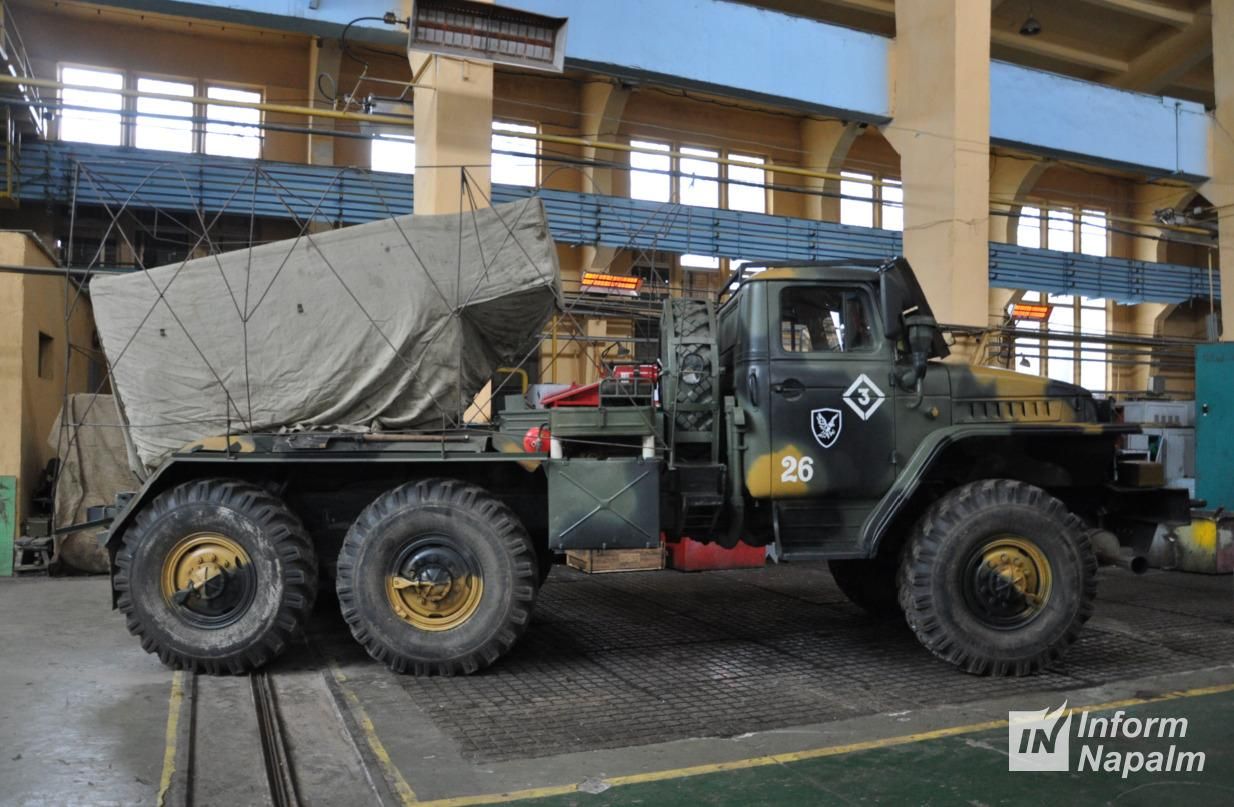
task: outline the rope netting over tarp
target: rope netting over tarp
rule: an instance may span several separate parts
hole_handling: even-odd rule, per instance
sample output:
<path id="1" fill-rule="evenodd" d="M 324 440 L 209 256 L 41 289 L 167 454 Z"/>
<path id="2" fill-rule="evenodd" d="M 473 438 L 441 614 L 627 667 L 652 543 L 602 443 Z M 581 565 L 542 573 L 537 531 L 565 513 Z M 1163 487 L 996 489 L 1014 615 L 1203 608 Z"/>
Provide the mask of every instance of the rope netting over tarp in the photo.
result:
<path id="1" fill-rule="evenodd" d="M 190 441 L 214 435 L 266 432 L 284 428 L 371 428 L 395 430 L 457 426 L 465 409 L 500 365 L 518 360 L 540 333 L 561 300 L 559 265 L 541 200 L 533 199 L 456 214 L 397 217 L 315 234 L 304 230 L 297 237 L 123 275 L 93 277 L 89 285 L 98 331 L 137 454 L 148 468 Z"/>

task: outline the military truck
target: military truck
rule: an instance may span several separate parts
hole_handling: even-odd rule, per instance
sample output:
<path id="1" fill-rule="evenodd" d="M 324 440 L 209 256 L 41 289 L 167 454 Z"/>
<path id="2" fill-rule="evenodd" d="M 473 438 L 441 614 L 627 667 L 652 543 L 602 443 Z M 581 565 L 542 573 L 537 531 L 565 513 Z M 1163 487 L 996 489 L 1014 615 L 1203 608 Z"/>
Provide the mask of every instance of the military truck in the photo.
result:
<path id="1" fill-rule="evenodd" d="M 499 660 L 529 627 L 539 589 L 557 553 L 567 550 L 650 547 L 681 539 L 772 546 L 779 561 L 827 560 L 842 592 L 875 615 L 902 615 L 927 650 L 971 674 L 1024 675 L 1053 663 L 1073 641 L 1092 612 L 1099 556 L 1116 561 L 1156 523 L 1186 519 L 1186 493 L 1136 485 L 1116 477 L 1118 441 L 1138 427 L 1112 422 L 1111 409 L 1078 386 L 1001 370 L 945 361 L 950 344 L 906 260 L 855 261 L 747 267 L 715 299 L 666 299 L 656 367 L 618 367 L 598 383 L 587 405 L 532 407 L 522 395 L 506 395 L 489 423 L 397 434 L 318 432 L 225 436 L 197 441 L 172 454 L 117 511 L 104 539 L 112 557 L 114 601 L 145 648 L 170 665 L 211 673 L 252 671 L 276 656 L 305 624 L 323 578 L 332 576 L 346 624 L 371 655 L 401 674 L 469 674 Z"/>

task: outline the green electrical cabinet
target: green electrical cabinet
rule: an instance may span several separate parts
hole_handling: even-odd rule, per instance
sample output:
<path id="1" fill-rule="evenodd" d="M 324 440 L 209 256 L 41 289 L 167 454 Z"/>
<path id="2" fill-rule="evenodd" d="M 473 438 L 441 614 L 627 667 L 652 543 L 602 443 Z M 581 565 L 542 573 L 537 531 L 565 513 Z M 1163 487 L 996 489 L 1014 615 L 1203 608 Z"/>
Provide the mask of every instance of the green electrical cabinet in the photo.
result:
<path id="1" fill-rule="evenodd" d="M 16 530 L 16 476 L 0 476 L 0 576 L 11 576 L 13 572 L 14 548 L 14 541 Z"/>
<path id="2" fill-rule="evenodd" d="M 1207 510 L 1221 508 L 1234 512 L 1234 343 L 1218 343 L 1197 346 L 1195 355 L 1196 369 L 1196 497 L 1207 502 Z"/>

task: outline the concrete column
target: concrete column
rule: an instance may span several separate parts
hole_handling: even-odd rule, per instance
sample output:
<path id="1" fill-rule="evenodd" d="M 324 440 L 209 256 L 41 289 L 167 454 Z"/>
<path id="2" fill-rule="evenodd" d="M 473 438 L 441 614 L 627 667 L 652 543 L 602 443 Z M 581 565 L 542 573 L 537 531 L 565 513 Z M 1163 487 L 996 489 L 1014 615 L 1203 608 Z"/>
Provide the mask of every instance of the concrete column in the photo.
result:
<path id="1" fill-rule="evenodd" d="M 803 119 L 800 126 L 801 145 L 804 152 L 803 167 L 819 172 L 838 174 L 853 143 L 860 134 L 863 128 L 861 124 L 832 120 Z M 840 218 L 840 181 L 809 177 L 805 177 L 805 186 L 808 190 L 828 195 L 805 195 L 804 200 L 804 217 L 817 220 L 838 222 Z"/>
<path id="2" fill-rule="evenodd" d="M 414 85 L 414 125 L 416 141 L 416 160 L 414 213 L 419 214 L 452 213 L 470 209 L 473 199 L 476 206 L 483 206 L 491 193 L 491 148 L 493 109 L 493 65 L 484 63 L 421 53 L 409 53 Z M 463 166 L 473 190 L 469 198 L 462 191 Z M 412 2 L 403 0 L 402 15 L 410 16 Z"/>
<path id="3" fill-rule="evenodd" d="M 308 93 L 313 107 L 329 107 L 332 102 L 319 91 L 318 79 L 319 75 L 325 73 L 337 79 L 340 73 L 342 51 L 337 40 L 316 38 L 309 45 L 310 60 L 308 82 Z M 312 133 L 308 135 L 307 156 L 309 165 L 335 165 L 334 137 L 330 134 L 334 128 L 335 121 L 331 118 L 309 118 L 309 127 L 324 134 L 317 135 Z"/>
<path id="4" fill-rule="evenodd" d="M 1210 139 L 1211 149 L 1212 179 L 1199 190 L 1219 211 L 1219 252 L 1221 296 L 1225 303 L 1222 307 L 1222 341 L 1234 341 L 1234 133 L 1234 48 L 1229 47 L 1229 43 L 1234 42 L 1234 0 L 1214 0 L 1212 7 L 1213 58 L 1216 105 L 1213 113 L 1216 119 Z"/>
<path id="5" fill-rule="evenodd" d="M 612 142 L 616 139 L 630 91 L 610 82 L 600 81 L 589 81 L 582 87 L 580 136 L 587 140 Z M 628 190 L 626 172 L 587 164 L 590 160 L 610 163 L 629 159 L 624 153 L 585 145 L 581 150 L 584 161 L 582 192 L 615 196 L 620 179 L 623 193 Z M 607 271 L 617 251 L 613 246 L 587 245 L 582 248 L 582 270 Z"/>
<path id="6" fill-rule="evenodd" d="M 989 73 L 990 11 L 987 3 L 978 11 L 970 0 L 935 0 L 931 2 L 902 2 L 895 5 L 897 35 L 893 54 L 895 82 L 894 117 L 885 134 L 900 155 L 905 202 L 904 248 L 941 323 L 986 325 L 988 298 L 989 181 Z"/>
<path id="7" fill-rule="evenodd" d="M 414 179 L 414 214 L 454 214 L 487 205 L 491 195 L 491 179 L 493 100 L 493 65 L 485 63 L 422 53 L 410 53 L 409 58 L 414 86 L 414 127 L 416 142 L 416 169 Z M 465 422 L 488 422 L 492 411 L 492 389 L 489 383 L 479 393 L 464 413 Z M 404 17 L 410 16 L 411 0 L 403 0 L 402 11 Z M 464 170 L 471 192 L 464 191 Z"/>

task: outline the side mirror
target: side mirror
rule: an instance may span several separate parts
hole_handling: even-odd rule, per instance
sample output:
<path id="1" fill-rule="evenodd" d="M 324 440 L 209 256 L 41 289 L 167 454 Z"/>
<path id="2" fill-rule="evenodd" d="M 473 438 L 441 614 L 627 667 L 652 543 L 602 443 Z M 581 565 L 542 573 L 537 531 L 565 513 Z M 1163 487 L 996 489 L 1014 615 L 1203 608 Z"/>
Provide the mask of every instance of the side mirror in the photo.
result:
<path id="1" fill-rule="evenodd" d="M 931 349 L 938 332 L 938 324 L 932 316 L 918 313 L 908 313 L 903 318 L 904 327 L 907 332 L 907 341 L 912 362 L 911 367 L 900 374 L 899 383 L 906 389 L 912 389 L 918 386 L 926 373 Z"/>

